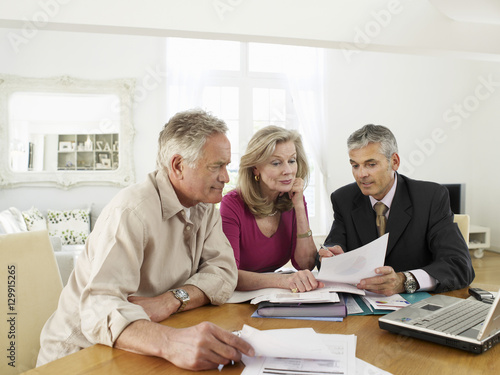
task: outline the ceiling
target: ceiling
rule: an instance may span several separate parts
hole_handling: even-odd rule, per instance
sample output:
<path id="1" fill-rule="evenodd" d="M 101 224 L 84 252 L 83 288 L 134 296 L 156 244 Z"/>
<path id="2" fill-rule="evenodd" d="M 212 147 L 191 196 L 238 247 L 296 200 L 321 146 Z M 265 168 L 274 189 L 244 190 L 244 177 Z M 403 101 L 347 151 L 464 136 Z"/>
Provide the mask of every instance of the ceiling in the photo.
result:
<path id="1" fill-rule="evenodd" d="M 494 24 L 500 25 L 500 0 L 429 0 L 432 5 L 444 15 L 456 21 L 463 22 Z"/>

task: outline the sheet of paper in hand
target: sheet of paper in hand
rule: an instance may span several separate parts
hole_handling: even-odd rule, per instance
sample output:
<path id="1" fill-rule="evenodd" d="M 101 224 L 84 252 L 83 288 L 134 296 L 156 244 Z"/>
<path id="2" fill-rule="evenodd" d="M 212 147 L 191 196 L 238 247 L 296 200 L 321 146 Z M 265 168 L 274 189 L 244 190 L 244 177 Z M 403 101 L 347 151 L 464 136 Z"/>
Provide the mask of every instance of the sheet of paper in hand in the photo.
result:
<path id="1" fill-rule="evenodd" d="M 351 284 L 355 284 L 359 283 L 361 279 L 376 276 L 375 269 L 384 265 L 389 233 L 388 233 L 375 240 L 357 249 L 332 257 L 322 259 L 321 266 L 317 279 L 323 281 L 338 282 Z"/>

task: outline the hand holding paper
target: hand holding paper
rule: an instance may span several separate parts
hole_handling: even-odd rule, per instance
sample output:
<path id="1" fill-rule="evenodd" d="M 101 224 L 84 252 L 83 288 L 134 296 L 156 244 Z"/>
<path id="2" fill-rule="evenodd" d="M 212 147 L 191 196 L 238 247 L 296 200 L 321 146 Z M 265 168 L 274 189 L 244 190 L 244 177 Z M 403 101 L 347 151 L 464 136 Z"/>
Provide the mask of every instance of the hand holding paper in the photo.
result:
<path id="1" fill-rule="evenodd" d="M 375 269 L 384 265 L 389 233 L 388 233 L 375 240 L 359 248 L 340 255 L 329 258 L 323 258 L 317 279 L 322 281 L 339 282 L 353 284 L 358 284 L 362 279 L 370 277 L 377 276 Z"/>

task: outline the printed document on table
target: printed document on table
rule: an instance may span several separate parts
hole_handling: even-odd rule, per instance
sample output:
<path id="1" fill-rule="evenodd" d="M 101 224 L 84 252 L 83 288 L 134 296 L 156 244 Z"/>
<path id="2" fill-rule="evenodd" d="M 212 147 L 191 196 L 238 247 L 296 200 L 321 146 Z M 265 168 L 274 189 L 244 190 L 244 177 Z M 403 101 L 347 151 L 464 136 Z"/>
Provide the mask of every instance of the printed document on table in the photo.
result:
<path id="1" fill-rule="evenodd" d="M 388 233 L 375 240 L 357 249 L 335 256 L 328 258 L 323 258 L 321 262 L 321 267 L 317 279 L 323 281 L 338 282 L 352 284 L 358 284 L 361 279 L 376 276 L 375 269 L 384 265 L 389 233 Z"/>
<path id="2" fill-rule="evenodd" d="M 318 334 L 311 328 L 283 329 L 260 331 L 245 324 L 239 336 L 252 345 L 256 353 L 255 357 L 243 356 L 242 361 L 246 366 L 241 375 L 251 375 L 266 374 L 270 372 L 284 374 L 292 373 L 296 375 L 322 375 L 326 373 L 343 374 L 354 374 L 356 365 L 355 351 L 356 345 L 356 336 L 352 335 Z"/>
<path id="3" fill-rule="evenodd" d="M 266 288 L 250 291 L 234 291 L 233 294 L 225 303 L 239 303 L 249 301 L 254 304 L 264 301 L 287 303 L 303 303 L 338 302 L 339 300 L 337 292 L 365 295 L 364 291 L 356 288 L 355 286 L 343 283 L 339 283 L 323 281 L 326 287 L 302 293 L 290 293 L 287 289 L 273 288 Z M 317 277 L 317 273 L 313 272 L 313 276 Z"/>
<path id="4" fill-rule="evenodd" d="M 390 296 L 386 296 L 378 294 L 371 292 L 366 292 L 365 296 L 362 297 L 365 303 L 370 304 L 374 309 L 385 310 L 397 310 L 401 308 L 409 306 L 411 303 L 409 302 L 399 294 L 395 294 Z"/>

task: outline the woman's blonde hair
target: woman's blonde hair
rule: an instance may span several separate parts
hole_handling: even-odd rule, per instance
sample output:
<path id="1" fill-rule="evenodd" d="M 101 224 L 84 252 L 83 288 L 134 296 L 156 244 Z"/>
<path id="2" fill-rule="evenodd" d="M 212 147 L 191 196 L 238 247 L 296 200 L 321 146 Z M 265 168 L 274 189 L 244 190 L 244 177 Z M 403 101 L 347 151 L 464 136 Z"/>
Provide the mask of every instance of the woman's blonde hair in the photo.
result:
<path id="1" fill-rule="evenodd" d="M 253 169 L 256 166 L 265 162 L 271 157 L 275 150 L 277 144 L 292 141 L 295 146 L 296 152 L 297 172 L 296 177 L 301 178 L 307 183 L 309 176 L 309 168 L 301 137 L 297 131 L 271 125 L 263 128 L 255 133 L 249 142 L 245 153 L 241 158 L 239 170 L 237 190 L 244 201 L 254 215 L 259 216 L 266 216 L 271 214 L 278 210 L 282 212 L 290 210 L 294 206 L 287 193 L 283 195 L 275 202 L 270 202 L 262 195 L 259 182 L 255 180 Z"/>

